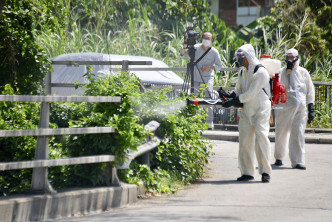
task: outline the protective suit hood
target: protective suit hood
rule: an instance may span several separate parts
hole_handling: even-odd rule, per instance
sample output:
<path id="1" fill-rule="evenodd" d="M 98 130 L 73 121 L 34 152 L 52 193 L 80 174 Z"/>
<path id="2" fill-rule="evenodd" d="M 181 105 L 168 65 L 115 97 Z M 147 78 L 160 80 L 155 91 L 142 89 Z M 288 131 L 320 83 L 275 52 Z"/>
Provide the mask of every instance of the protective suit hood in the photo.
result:
<path id="1" fill-rule="evenodd" d="M 249 65 L 255 65 L 259 63 L 258 59 L 256 58 L 255 51 L 252 45 L 250 44 L 246 44 L 242 46 L 238 49 L 238 51 L 242 51 L 245 55 L 245 56 L 249 63 Z"/>

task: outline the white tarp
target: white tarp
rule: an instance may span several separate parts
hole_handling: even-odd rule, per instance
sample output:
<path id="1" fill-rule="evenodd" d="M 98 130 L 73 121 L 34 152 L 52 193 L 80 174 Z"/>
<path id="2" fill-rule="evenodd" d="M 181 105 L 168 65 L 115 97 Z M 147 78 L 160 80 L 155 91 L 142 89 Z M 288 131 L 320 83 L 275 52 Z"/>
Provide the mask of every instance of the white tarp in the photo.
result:
<path id="1" fill-rule="evenodd" d="M 137 56 L 121 55 L 105 54 L 99 53 L 73 53 L 61 55 L 53 58 L 52 57 L 52 61 L 120 61 L 124 60 L 133 61 L 152 61 L 152 65 L 130 65 L 129 68 L 153 68 L 151 67 L 163 68 L 168 67 L 165 63 L 150 57 Z M 76 80 L 80 83 L 88 83 L 88 80 L 82 76 L 87 73 L 87 69 L 86 65 L 73 66 L 61 65 L 53 65 L 52 79 L 52 83 L 74 83 Z M 183 79 L 171 71 L 134 71 L 132 72 L 140 79 L 143 84 L 172 85 L 181 86 L 183 83 Z M 113 75 L 117 74 L 121 70 L 122 66 L 98 65 L 92 65 L 94 73 L 98 75 Z M 52 94 L 63 95 L 79 95 L 83 94 L 81 89 L 75 90 L 74 88 L 62 87 L 52 87 Z M 118 68 L 119 71 L 110 70 L 111 66 L 113 68 Z"/>

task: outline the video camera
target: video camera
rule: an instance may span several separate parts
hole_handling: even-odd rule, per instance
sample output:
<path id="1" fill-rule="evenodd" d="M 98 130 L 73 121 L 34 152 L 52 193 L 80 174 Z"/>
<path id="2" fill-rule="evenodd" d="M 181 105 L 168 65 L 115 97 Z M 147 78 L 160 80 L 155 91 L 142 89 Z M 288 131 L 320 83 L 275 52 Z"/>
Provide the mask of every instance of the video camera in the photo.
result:
<path id="1" fill-rule="evenodd" d="M 188 24 L 186 32 L 184 37 L 185 43 L 188 47 L 193 46 L 195 45 L 197 40 L 200 35 L 198 31 L 197 33 L 193 28 L 193 24 L 191 23 L 189 24 Z"/>

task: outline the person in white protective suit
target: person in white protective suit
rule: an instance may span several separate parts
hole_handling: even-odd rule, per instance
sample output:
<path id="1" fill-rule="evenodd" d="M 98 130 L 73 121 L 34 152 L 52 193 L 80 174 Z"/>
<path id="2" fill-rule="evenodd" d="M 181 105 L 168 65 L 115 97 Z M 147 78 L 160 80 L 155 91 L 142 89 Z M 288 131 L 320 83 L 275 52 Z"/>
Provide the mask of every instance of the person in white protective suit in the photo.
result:
<path id="1" fill-rule="evenodd" d="M 237 178 L 237 181 L 248 181 L 254 179 L 255 159 L 255 153 L 257 158 L 259 174 L 262 174 L 262 182 L 270 182 L 271 166 L 269 162 L 270 154 L 270 142 L 268 136 L 270 127 L 269 122 L 271 110 L 271 102 L 266 92 L 269 92 L 269 81 L 270 77 L 267 70 L 263 67 L 257 69 L 257 65 L 260 64 L 257 58 L 256 58 L 254 49 L 251 44 L 245 44 L 238 49 L 235 55 L 239 63 L 242 68 L 239 74 L 235 90 L 230 96 L 234 98 L 226 100 L 223 104 L 224 107 L 236 106 L 240 106 L 239 104 L 243 103 L 243 108 L 240 115 L 239 128 L 239 149 L 238 158 L 241 177 Z"/>
<path id="2" fill-rule="evenodd" d="M 274 156 L 276 159 L 275 165 L 279 166 L 283 165 L 282 161 L 286 158 L 288 150 L 292 168 L 306 170 L 305 161 L 305 136 L 304 136 L 307 120 L 308 118 L 308 123 L 310 124 L 314 117 L 314 105 L 315 95 L 314 86 L 310 76 L 307 70 L 299 66 L 299 60 L 298 51 L 293 48 L 288 50 L 284 56 L 287 65 L 280 70 L 280 83 L 285 85 L 287 90 L 287 102 L 281 105 L 283 109 L 279 109 L 275 110 L 275 151 Z M 306 106 L 308 106 L 308 110 L 307 112 Z"/>

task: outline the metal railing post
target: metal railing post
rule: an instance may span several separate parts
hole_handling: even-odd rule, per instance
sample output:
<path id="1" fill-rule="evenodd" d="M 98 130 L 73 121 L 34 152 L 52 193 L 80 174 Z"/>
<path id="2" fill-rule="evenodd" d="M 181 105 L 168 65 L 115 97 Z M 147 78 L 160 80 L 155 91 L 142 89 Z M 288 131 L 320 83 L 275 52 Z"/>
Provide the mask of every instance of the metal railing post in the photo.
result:
<path id="1" fill-rule="evenodd" d="M 56 192 L 52 187 L 48 179 L 48 167 L 39 167 L 37 168 L 33 168 L 32 180 L 31 187 L 31 191 L 34 192 L 48 193 L 52 193 Z M 37 145 L 34 160 L 45 160 L 49 159 L 49 152 L 48 148 L 49 142 L 49 136 L 37 136 Z M 42 102 L 41 107 L 40 115 L 39 128 L 49 128 L 50 108 L 50 102 Z M 51 73 L 48 73 L 45 78 L 45 95 L 51 95 Z"/>
<path id="2" fill-rule="evenodd" d="M 129 69 L 129 64 L 128 60 L 123 60 L 122 63 L 122 71 L 128 71 Z"/>
<path id="3" fill-rule="evenodd" d="M 326 88 L 325 96 L 327 107 L 327 109 L 330 109 L 330 104 L 331 98 L 329 98 L 330 96 L 329 97 L 330 93 L 329 90 L 329 86 L 325 86 Z"/>

